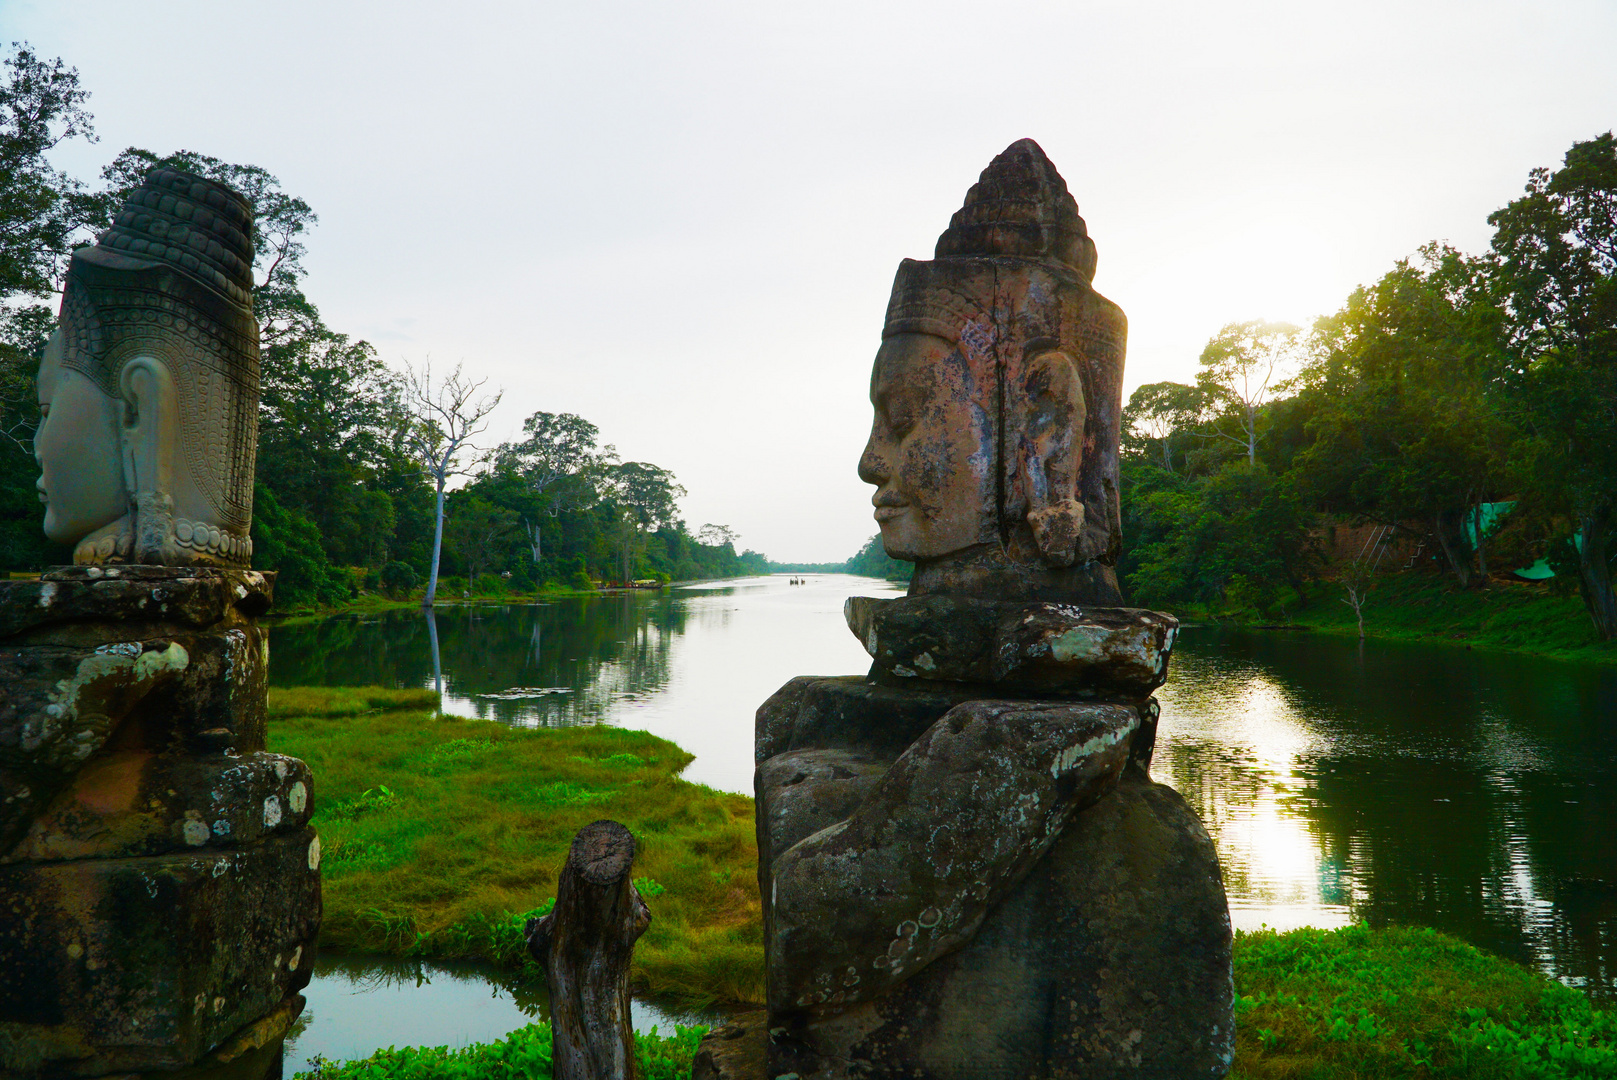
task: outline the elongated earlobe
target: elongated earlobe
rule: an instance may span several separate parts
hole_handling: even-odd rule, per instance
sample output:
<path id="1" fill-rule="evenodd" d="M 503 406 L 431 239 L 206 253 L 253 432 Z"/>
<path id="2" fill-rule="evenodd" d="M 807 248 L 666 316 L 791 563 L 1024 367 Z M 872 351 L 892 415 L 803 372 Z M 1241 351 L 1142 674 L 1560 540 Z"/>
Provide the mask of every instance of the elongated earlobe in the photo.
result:
<path id="1" fill-rule="evenodd" d="M 1041 354 L 1028 367 L 1022 384 L 1029 413 L 1019 445 L 1019 461 L 1028 507 L 1026 519 L 1043 560 L 1056 567 L 1071 566 L 1078 558 L 1086 508 L 1075 498 L 1081 465 L 1086 408 L 1081 381 L 1073 361 L 1064 352 L 1054 351 Z"/>
<path id="2" fill-rule="evenodd" d="M 178 394 L 167 366 L 151 356 L 138 356 L 122 367 L 119 380 L 126 410 L 122 436 L 127 488 L 132 499 L 134 562 L 170 566 L 178 552 L 174 542 L 175 526 L 172 467 L 176 459 L 179 437 Z"/>

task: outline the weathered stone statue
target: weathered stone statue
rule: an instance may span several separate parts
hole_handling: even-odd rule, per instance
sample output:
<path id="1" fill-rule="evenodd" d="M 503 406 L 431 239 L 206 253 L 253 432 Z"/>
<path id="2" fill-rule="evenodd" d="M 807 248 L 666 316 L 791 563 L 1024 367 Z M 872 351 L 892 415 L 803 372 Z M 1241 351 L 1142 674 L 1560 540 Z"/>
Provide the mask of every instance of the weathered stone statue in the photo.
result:
<path id="1" fill-rule="evenodd" d="M 199 177 L 161 168 L 152 172 L 96 245 L 74 253 L 59 321 L 39 371 L 42 420 L 35 442 L 48 535 L 75 546 L 75 564 L 0 588 L 0 912 L 0 1075 L 24 1077 L 172 1074 L 254 1080 L 279 1073 L 280 1039 L 302 1006 L 320 917 L 319 844 L 310 826 L 311 776 L 301 761 L 264 752 L 266 636 L 255 620 L 270 605 L 273 575 L 247 570 L 259 383 L 257 328 L 250 309 L 251 213 L 240 195 Z"/>
<path id="2" fill-rule="evenodd" d="M 993 160 L 937 244 L 935 260 L 900 265 L 870 386 L 876 419 L 861 462 L 888 553 L 918 564 L 907 598 L 850 600 L 847 621 L 875 661 L 867 677 L 793 679 L 757 712 L 757 814 L 768 970 L 767 1075 L 778 1078 L 1221 1077 L 1228 1070 L 1233 1042 L 1229 919 L 1216 854 L 1201 824 L 1177 793 L 1147 777 L 1158 710 L 1150 694 L 1163 680 L 1178 623 L 1167 614 L 1117 607 L 1119 401 L 1126 325 L 1121 311 L 1091 288 L 1096 252 L 1065 183 L 1036 144 L 1022 140 Z M 699 1063 L 711 1075 L 749 1071 L 719 1037 Z"/>

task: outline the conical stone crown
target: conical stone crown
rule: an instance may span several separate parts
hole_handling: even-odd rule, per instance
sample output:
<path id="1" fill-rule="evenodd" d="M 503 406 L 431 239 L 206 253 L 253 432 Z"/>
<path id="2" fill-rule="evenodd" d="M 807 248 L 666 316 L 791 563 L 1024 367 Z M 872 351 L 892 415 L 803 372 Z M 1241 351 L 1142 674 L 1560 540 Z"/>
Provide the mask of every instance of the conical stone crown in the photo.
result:
<path id="1" fill-rule="evenodd" d="M 1035 140 L 1021 139 L 996 156 L 967 194 L 966 200 L 936 244 L 935 258 L 1001 256 L 1037 259 L 1069 267 L 1088 281 L 1093 279 L 1097 252 L 1064 180 Z"/>

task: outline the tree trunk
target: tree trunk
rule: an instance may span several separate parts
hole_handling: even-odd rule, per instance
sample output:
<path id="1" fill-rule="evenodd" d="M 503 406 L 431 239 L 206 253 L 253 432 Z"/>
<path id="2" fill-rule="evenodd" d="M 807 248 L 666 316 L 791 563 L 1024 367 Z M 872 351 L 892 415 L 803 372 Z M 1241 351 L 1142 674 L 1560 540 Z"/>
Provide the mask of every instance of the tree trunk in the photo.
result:
<path id="1" fill-rule="evenodd" d="M 438 480 L 436 494 L 435 533 L 428 585 L 423 602 L 423 607 L 430 607 L 434 604 L 439 573 L 444 516 L 445 497 L 443 480 Z"/>
<path id="2" fill-rule="evenodd" d="M 1602 507 L 1594 511 L 1580 516 L 1579 521 L 1582 537 L 1582 543 L 1579 560 L 1579 585 L 1584 601 L 1601 640 L 1610 641 L 1617 637 L 1617 600 L 1614 596 L 1608 561 L 1606 533 L 1611 513 L 1610 507 Z"/>
<path id="3" fill-rule="evenodd" d="M 1441 511 L 1434 517 L 1434 535 L 1451 569 L 1456 576 L 1462 588 L 1468 588 L 1472 582 L 1472 570 L 1470 562 L 1470 553 L 1466 548 L 1464 538 L 1457 519 L 1464 511 Z"/>
<path id="4" fill-rule="evenodd" d="M 1486 551 L 1486 541 L 1484 533 L 1483 504 L 1479 502 L 1475 506 L 1473 512 L 1473 521 L 1476 538 L 1476 551 L 1478 563 L 1478 573 L 1481 579 L 1486 580 L 1489 574 L 1489 569 Z"/>
<path id="5" fill-rule="evenodd" d="M 1255 432 L 1256 427 L 1254 406 L 1248 406 L 1247 415 L 1248 455 L 1250 467 L 1255 467 L 1255 445 L 1256 441 Z"/>
<path id="6" fill-rule="evenodd" d="M 558 881 L 556 904 L 551 913 L 526 925 L 528 951 L 546 970 L 553 1035 L 553 1080 L 633 1080 L 636 1073 L 628 981 L 634 944 L 648 927 L 652 916 L 629 878 L 636 845 L 631 832 L 619 823 L 602 820 L 585 827 L 575 837 Z"/>

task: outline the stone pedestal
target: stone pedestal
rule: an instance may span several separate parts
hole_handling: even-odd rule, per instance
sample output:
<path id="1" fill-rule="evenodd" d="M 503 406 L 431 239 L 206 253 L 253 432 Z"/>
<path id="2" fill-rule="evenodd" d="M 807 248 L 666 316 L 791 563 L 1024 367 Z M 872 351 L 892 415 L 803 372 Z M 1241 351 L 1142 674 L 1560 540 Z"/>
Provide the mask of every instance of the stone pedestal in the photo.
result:
<path id="1" fill-rule="evenodd" d="M 1150 692 L 1162 681 L 1178 623 L 1157 612 L 932 597 L 849 601 L 848 622 L 875 659 L 869 677 L 795 678 L 758 710 L 757 816 L 770 991 L 767 1025 L 751 1021 L 707 1044 L 710 1075 L 737 1075 L 762 1053 L 769 1078 L 897 1078 L 1074 1077 L 1136 1080 L 1223 1076 L 1233 1050 L 1230 923 L 1216 853 L 1200 821 L 1176 792 L 1148 777 L 1158 711 Z M 1076 724 L 1051 755 L 1037 737 L 1052 717 Z M 922 771 L 917 756 L 944 764 Z"/>
<path id="2" fill-rule="evenodd" d="M 311 827 L 312 779 L 301 761 L 265 752 L 266 637 L 255 618 L 269 607 L 273 574 L 201 567 L 91 566 L 53 570 L 38 581 L 0 582 L 0 871 L 0 1072 L 20 1077 L 88 1077 L 161 1072 L 163 1076 L 253 1080 L 279 1074 L 279 1042 L 302 1006 L 320 918 L 319 845 Z"/>

